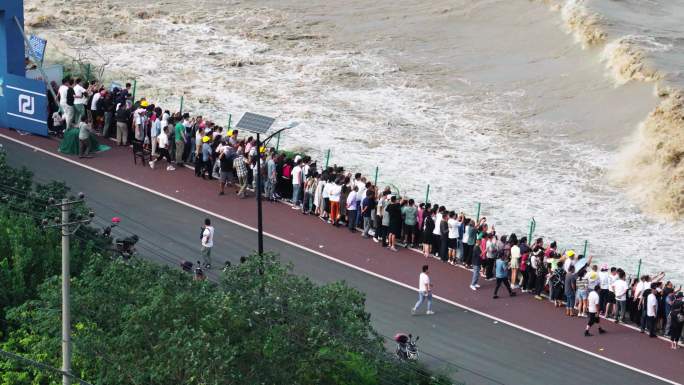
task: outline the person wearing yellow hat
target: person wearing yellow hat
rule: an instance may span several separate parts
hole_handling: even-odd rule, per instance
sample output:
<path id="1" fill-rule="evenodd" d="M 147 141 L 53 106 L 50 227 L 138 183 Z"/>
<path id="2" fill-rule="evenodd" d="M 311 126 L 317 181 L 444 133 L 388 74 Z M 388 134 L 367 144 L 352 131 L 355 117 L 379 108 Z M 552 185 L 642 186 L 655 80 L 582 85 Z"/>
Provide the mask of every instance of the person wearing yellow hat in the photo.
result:
<path id="1" fill-rule="evenodd" d="M 569 250 L 565 252 L 565 253 L 563 265 L 563 269 L 567 272 L 569 271 L 570 266 L 574 266 L 576 261 L 575 258 L 576 256 L 574 251 L 573 250 Z"/>
<path id="2" fill-rule="evenodd" d="M 211 146 L 211 138 L 208 136 L 203 136 L 202 141 L 201 155 L 202 167 L 200 172 L 200 176 L 204 179 L 212 180 L 212 164 L 213 150 Z"/>

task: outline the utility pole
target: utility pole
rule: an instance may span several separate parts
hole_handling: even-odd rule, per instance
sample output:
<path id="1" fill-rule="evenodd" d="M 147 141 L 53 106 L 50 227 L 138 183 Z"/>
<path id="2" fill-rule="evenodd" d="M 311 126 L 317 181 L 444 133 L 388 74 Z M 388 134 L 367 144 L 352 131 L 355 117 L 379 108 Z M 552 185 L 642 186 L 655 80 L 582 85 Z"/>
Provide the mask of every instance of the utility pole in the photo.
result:
<path id="1" fill-rule="evenodd" d="M 62 231 L 62 359 L 63 385 L 70 385 L 71 380 L 67 374 L 71 374 L 71 344 L 70 327 L 71 323 L 70 304 L 70 230 L 68 225 L 62 225 L 61 229 Z M 69 201 L 65 197 L 62 201 L 61 211 L 62 213 L 61 223 L 65 224 L 69 222 L 70 213 L 71 209 Z"/>
<path id="2" fill-rule="evenodd" d="M 70 221 L 72 205 L 84 203 L 84 194 L 79 192 L 78 199 L 72 200 L 65 198 L 58 203 L 52 198 L 48 200 L 49 205 L 60 207 L 61 211 L 61 219 L 56 217 L 53 224 L 49 224 L 48 219 L 43 219 L 43 228 L 59 227 L 61 229 L 62 241 L 61 247 L 62 249 L 62 381 L 63 385 L 70 385 L 71 381 L 71 357 L 72 353 L 71 344 L 70 284 L 70 236 L 76 232 L 81 225 L 90 223 L 95 214 L 91 211 L 85 220 L 79 214 L 74 221 Z"/>

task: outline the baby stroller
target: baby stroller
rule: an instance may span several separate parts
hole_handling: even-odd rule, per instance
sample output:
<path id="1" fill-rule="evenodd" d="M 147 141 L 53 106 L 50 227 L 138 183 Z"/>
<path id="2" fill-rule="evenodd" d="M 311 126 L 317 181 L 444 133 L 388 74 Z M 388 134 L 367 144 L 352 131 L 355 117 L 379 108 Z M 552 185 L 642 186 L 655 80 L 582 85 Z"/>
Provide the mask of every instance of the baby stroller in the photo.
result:
<path id="1" fill-rule="evenodd" d="M 397 342 L 396 354 L 400 360 L 409 360 L 413 361 L 418 359 L 418 355 L 416 343 L 420 337 L 413 338 L 411 334 L 397 333 L 394 337 L 395 342 Z"/>

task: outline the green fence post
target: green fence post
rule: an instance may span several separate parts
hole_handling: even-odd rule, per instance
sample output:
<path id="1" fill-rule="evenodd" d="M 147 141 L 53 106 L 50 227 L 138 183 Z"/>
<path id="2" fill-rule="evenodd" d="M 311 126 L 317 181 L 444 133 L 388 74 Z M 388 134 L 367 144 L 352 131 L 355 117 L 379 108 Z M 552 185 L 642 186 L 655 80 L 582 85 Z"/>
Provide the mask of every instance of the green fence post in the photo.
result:
<path id="1" fill-rule="evenodd" d="M 481 203 L 479 201 L 477 204 L 477 209 L 476 222 L 479 222 L 480 216 L 481 207 Z"/>
<path id="2" fill-rule="evenodd" d="M 585 240 L 584 245 L 584 250 L 582 255 L 586 258 L 587 256 L 588 244 L 588 240 Z"/>
<path id="3" fill-rule="evenodd" d="M 430 201 L 429 200 L 430 184 L 428 184 L 426 190 L 425 202 L 426 204 Z"/>
<path id="4" fill-rule="evenodd" d="M 636 277 L 638 280 L 640 276 L 641 265 L 642 263 L 642 259 L 639 259 L 637 272 Z"/>
<path id="5" fill-rule="evenodd" d="M 536 222 L 534 218 L 535 217 L 532 217 L 529 228 L 528 237 L 528 243 L 530 243 L 531 245 L 533 235 L 536 227 Z"/>
<path id="6" fill-rule="evenodd" d="M 181 95 L 180 102 L 180 107 L 179 111 L 181 114 L 181 116 L 183 112 L 184 100 L 184 95 Z"/>
<path id="7" fill-rule="evenodd" d="M 375 169 L 374 186 L 378 187 L 377 186 L 377 182 L 378 178 L 379 168 L 377 165 Z"/>
<path id="8" fill-rule="evenodd" d="M 328 149 L 326 154 L 325 169 L 327 169 L 329 164 L 330 154 L 331 156 L 331 151 L 332 150 Z"/>
<path id="9" fill-rule="evenodd" d="M 279 146 L 281 133 L 280 131 L 277 136 L 276 149 L 276 153 L 279 149 Z"/>
<path id="10" fill-rule="evenodd" d="M 229 130 L 231 129 L 232 119 L 232 114 L 229 114 L 228 124 L 228 128 Z"/>
<path id="11" fill-rule="evenodd" d="M 132 98 L 133 102 L 135 102 L 136 93 L 137 85 L 137 79 L 134 79 L 133 83 Z"/>

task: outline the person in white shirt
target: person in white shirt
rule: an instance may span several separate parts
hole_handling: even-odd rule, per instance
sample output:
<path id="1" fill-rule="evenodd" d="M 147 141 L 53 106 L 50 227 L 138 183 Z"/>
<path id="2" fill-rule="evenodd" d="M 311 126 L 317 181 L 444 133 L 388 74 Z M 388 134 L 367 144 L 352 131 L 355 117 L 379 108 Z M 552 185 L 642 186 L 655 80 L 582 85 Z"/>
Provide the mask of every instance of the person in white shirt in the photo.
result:
<path id="1" fill-rule="evenodd" d="M 172 165 L 170 155 L 168 151 L 169 142 L 168 135 L 168 127 L 164 127 L 162 132 L 158 135 L 157 140 L 159 154 L 156 160 L 153 160 L 149 162 L 150 167 L 154 170 L 156 162 L 164 158 L 166 158 L 168 164 L 166 170 L 171 171 L 176 170 Z"/>
<path id="2" fill-rule="evenodd" d="M 292 170 L 292 188 L 293 186 L 292 200 L 291 198 L 293 204 L 292 209 L 300 209 L 301 199 L 301 188 L 303 180 L 302 175 L 303 174 L 302 161 L 301 159 L 297 159 L 295 167 Z"/>
<path id="3" fill-rule="evenodd" d="M 617 267 L 610 267 L 610 273 L 608 276 L 608 290 L 605 301 L 605 310 L 604 314 L 606 318 L 610 318 L 615 310 L 616 306 L 616 298 L 615 294 L 613 290 L 613 284 L 618 277 L 617 274 Z"/>
<path id="4" fill-rule="evenodd" d="M 79 122 L 75 120 L 74 96 L 73 83 L 73 79 L 65 78 L 63 81 L 62 86 L 59 88 L 58 93 L 60 107 L 63 111 L 67 130 L 75 126 Z"/>
<path id="5" fill-rule="evenodd" d="M 646 299 L 646 322 L 649 332 L 649 337 L 653 338 L 657 337 L 656 334 L 656 319 L 658 308 L 658 298 L 656 294 L 657 293 L 658 283 L 652 282 L 650 288 L 650 292 Z"/>
<path id="6" fill-rule="evenodd" d="M 342 186 L 336 182 L 326 184 L 326 187 L 329 187 L 328 190 L 330 205 L 330 222 L 335 226 L 339 226 L 340 212 L 340 202 L 341 192 Z"/>
<path id="7" fill-rule="evenodd" d="M 606 305 L 608 297 L 610 282 L 611 284 L 611 279 L 609 271 L 609 268 L 607 264 L 602 264 L 599 274 L 599 283 L 601 287 L 600 296 L 600 313 L 603 313 L 606 309 Z"/>
<path id="8" fill-rule="evenodd" d="M 454 211 L 450 211 L 449 214 L 449 219 L 447 220 L 448 228 L 448 263 L 454 265 L 456 261 L 456 251 L 458 247 L 458 230 L 459 224 L 456 218 L 456 215 Z"/>
<path id="9" fill-rule="evenodd" d="M 515 289 L 519 288 L 518 281 L 518 274 L 520 267 L 521 252 L 519 247 L 517 238 L 514 238 L 511 243 L 510 254 L 510 259 L 511 281 L 511 288 Z"/>
<path id="10" fill-rule="evenodd" d="M 348 226 L 350 232 L 355 232 L 356 228 L 358 208 L 357 204 L 358 196 L 357 197 L 358 191 L 358 187 L 354 185 L 352 189 L 347 196 L 346 207 Z"/>
<path id="11" fill-rule="evenodd" d="M 433 220 L 435 224 L 435 229 L 434 227 L 433 231 L 432 242 L 433 240 L 432 249 L 433 255 L 438 258 L 441 241 L 440 237 L 441 239 L 440 223 L 442 219 L 442 215 L 443 211 L 441 206 L 433 213 Z"/>
<path id="12" fill-rule="evenodd" d="M 85 115 L 85 105 L 88 99 L 87 90 L 83 87 L 83 83 L 81 79 L 77 79 L 76 84 L 73 88 L 74 92 L 74 98 L 75 120 L 80 123 L 81 116 Z"/>
<path id="13" fill-rule="evenodd" d="M 618 270 L 618 278 L 612 283 L 611 287 L 616 299 L 616 305 L 617 307 L 615 317 L 615 323 L 623 322 L 626 309 L 628 285 L 624 279 L 625 277 L 625 272 L 621 270 Z"/>
<path id="14" fill-rule="evenodd" d="M 204 266 L 207 270 L 211 268 L 211 251 L 213 247 L 214 228 L 211 224 L 210 218 L 206 218 L 204 222 L 204 226 L 202 231 L 201 246 L 201 253 L 203 257 L 204 261 Z"/>
<path id="15" fill-rule="evenodd" d="M 593 289 L 588 296 L 588 323 L 585 329 L 584 336 L 592 336 L 590 329 L 593 324 L 599 325 L 598 328 L 599 334 L 605 333 L 605 330 L 601 328 L 600 323 L 599 311 L 600 309 L 600 301 L 599 294 L 600 290 L 600 285 L 596 285 Z"/>
<path id="16" fill-rule="evenodd" d="M 411 314 L 415 314 L 418 309 L 422 304 L 427 299 L 427 309 L 426 314 L 429 315 L 435 314 L 432 310 L 432 292 L 433 286 L 430 279 L 428 271 L 429 268 L 427 264 L 422 266 L 422 271 L 419 277 L 419 283 L 418 290 L 419 298 L 416 304 L 411 310 Z"/>

